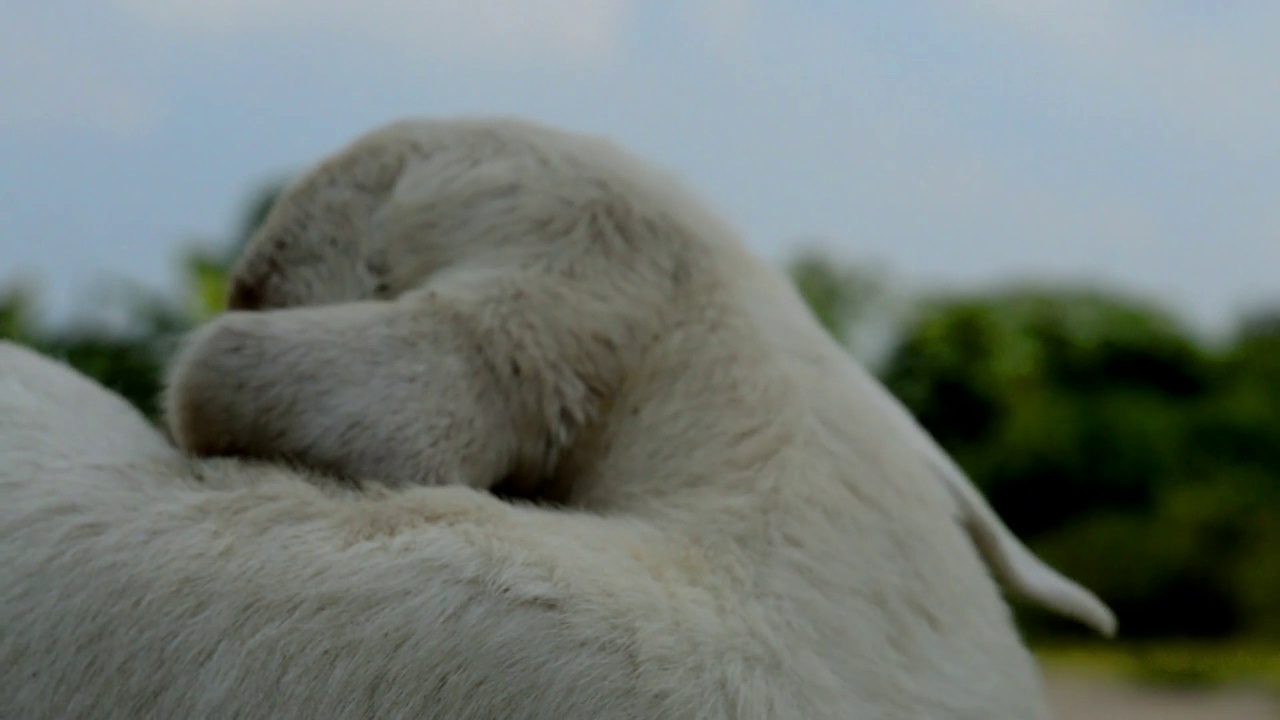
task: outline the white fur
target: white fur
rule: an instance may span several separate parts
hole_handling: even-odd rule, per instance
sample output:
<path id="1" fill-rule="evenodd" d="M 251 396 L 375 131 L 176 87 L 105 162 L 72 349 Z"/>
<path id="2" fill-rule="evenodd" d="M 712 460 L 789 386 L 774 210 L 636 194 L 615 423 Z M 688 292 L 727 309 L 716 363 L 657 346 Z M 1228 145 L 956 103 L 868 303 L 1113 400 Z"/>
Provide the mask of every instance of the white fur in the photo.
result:
<path id="1" fill-rule="evenodd" d="M 0 717 L 446 717 L 1045 718 L 1039 678 L 986 565 L 1016 590 L 1109 633 L 1115 621 L 1096 598 L 1039 562 L 1007 531 L 967 480 L 892 398 L 823 333 L 785 277 L 746 254 L 734 234 L 675 183 L 604 142 L 513 120 L 407 121 L 372 132 L 323 163 L 286 194 L 236 270 L 233 311 L 198 332 L 175 366 L 167 406 L 174 435 L 192 453 L 286 458 L 328 473 L 324 476 L 241 459 L 190 459 L 170 449 L 118 400 L 65 369 L 11 346 L 0 348 L 0 664 Z M 554 509 L 497 500 L 491 488 L 562 504 Z"/>

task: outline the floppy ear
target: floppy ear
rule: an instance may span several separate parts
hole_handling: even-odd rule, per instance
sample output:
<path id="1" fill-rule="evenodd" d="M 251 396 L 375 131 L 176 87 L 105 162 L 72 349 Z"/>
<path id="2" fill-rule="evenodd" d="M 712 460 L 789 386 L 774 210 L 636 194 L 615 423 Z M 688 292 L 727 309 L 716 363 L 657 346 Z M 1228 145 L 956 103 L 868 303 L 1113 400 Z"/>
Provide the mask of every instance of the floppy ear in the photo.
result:
<path id="1" fill-rule="evenodd" d="M 370 219 L 395 186 L 411 152 L 411 143 L 406 139 L 388 138 L 376 142 L 372 140 L 332 157 L 282 192 L 272 209 L 241 254 L 230 276 L 227 305 L 230 310 L 254 311 L 372 299 L 377 294 L 364 262 Z"/>
<path id="2" fill-rule="evenodd" d="M 1004 524 L 965 474 L 909 412 L 902 403 L 878 382 L 873 381 L 876 393 L 884 409 L 897 420 L 918 454 L 948 490 L 955 503 L 956 518 L 967 531 L 996 578 L 1010 589 L 1025 598 L 1089 626 L 1106 637 L 1114 637 L 1117 622 L 1113 612 L 1090 591 L 1053 569 L 1032 553 Z"/>
<path id="3" fill-rule="evenodd" d="M 407 162 L 386 195 L 370 213 L 364 244 L 364 268 L 377 282 L 377 298 L 394 298 L 423 285 L 442 271 L 487 272 L 485 266 L 506 265 L 505 273 L 535 253 L 541 255 L 535 264 L 546 265 L 549 245 L 561 246 L 552 256 L 577 246 L 575 218 L 591 204 L 589 198 L 553 209 L 546 207 L 549 191 L 535 186 L 524 168 L 496 161 L 457 172 L 460 161 L 418 159 Z"/>
<path id="4" fill-rule="evenodd" d="M 1017 593 L 1087 625 L 1106 637 L 1114 637 L 1117 621 L 1112 611 L 1091 592 L 1052 568 L 1037 557 L 1009 531 L 968 478 L 939 448 L 929 454 L 932 466 L 957 503 L 957 518 L 964 526 L 997 577 Z"/>
<path id="5" fill-rule="evenodd" d="M 422 284 L 431 273 L 447 265 L 449 248 L 446 243 L 431 242 L 432 238 L 448 232 L 451 228 L 442 227 L 446 222 L 457 223 L 467 210 L 454 203 L 447 213 L 441 213 L 435 198 L 439 194 L 440 172 L 429 163 L 407 163 L 382 203 L 371 212 L 365 243 L 364 267 L 375 280 L 376 296 L 384 298 L 395 297 Z"/>

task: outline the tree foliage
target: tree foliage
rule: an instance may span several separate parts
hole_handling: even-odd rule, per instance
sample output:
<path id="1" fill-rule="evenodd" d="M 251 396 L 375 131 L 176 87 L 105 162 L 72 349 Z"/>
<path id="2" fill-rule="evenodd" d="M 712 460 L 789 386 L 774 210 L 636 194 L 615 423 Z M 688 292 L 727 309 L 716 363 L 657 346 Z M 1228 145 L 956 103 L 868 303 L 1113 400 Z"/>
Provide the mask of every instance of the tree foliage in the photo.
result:
<path id="1" fill-rule="evenodd" d="M 1102 594 L 1117 611 L 1128 637 L 1280 634 L 1280 324 L 1252 319 L 1225 349 L 1209 349 L 1163 310 L 1121 295 L 1074 289 L 1027 288 L 930 299 L 923 302 L 884 369 L 884 380 L 964 467 L 1013 529 L 1054 564 Z"/>

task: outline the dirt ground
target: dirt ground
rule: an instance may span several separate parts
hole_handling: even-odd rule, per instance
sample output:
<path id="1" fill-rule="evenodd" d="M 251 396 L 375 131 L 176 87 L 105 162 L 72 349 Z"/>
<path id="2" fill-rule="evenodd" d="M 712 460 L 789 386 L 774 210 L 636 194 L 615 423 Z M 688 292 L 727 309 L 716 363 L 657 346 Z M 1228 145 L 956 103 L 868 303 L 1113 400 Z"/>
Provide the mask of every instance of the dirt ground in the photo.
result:
<path id="1" fill-rule="evenodd" d="M 1245 688 L 1203 690 L 1162 688 L 1131 685 L 1098 677 L 1055 672 L 1047 676 L 1048 694 L 1058 720 L 1280 720 L 1280 700 L 1261 691 Z"/>

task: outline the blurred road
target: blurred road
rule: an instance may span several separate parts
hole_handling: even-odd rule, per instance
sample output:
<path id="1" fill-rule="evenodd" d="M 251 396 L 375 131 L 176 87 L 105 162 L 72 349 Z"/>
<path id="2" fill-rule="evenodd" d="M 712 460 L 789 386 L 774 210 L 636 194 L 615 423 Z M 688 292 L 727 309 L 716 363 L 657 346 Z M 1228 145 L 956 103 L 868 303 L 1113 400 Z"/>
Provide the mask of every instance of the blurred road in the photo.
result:
<path id="1" fill-rule="evenodd" d="M 1280 720 L 1280 700 L 1261 691 L 1250 689 L 1187 690 L 1129 685 L 1103 678 L 1054 672 L 1047 676 L 1047 691 L 1058 720 Z"/>

